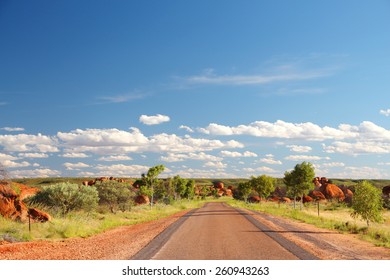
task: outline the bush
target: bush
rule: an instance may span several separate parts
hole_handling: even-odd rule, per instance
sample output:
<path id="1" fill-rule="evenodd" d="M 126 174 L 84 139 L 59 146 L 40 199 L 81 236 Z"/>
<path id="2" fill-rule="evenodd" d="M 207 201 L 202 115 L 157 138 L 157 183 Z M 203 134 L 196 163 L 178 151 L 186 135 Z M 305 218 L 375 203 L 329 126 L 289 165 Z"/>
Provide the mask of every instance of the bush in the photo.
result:
<path id="1" fill-rule="evenodd" d="M 77 184 L 67 182 L 65 183 L 60 183 L 48 186 L 42 188 L 42 191 L 35 195 L 31 200 L 32 203 L 39 203 L 55 209 L 59 209 L 64 215 L 74 210 L 78 210 L 82 209 L 87 211 L 91 211 L 95 209 L 98 203 L 98 193 L 95 187 L 90 187 L 80 186 Z"/>
<path id="2" fill-rule="evenodd" d="M 107 205 L 112 213 L 116 213 L 116 208 L 118 208 L 122 211 L 130 210 L 134 203 L 133 199 L 134 197 L 134 193 L 130 191 L 127 187 L 119 183 L 115 182 L 108 181 L 98 185 L 97 186 L 98 195 L 100 199 L 99 203 Z"/>
<path id="3" fill-rule="evenodd" d="M 381 222 L 383 219 L 381 211 L 382 209 L 382 204 L 381 191 L 375 187 L 367 181 L 363 181 L 356 186 L 352 204 L 353 213 L 352 211 L 351 215 L 353 218 L 360 217 L 367 222 L 367 227 L 369 227 L 369 222 Z"/>

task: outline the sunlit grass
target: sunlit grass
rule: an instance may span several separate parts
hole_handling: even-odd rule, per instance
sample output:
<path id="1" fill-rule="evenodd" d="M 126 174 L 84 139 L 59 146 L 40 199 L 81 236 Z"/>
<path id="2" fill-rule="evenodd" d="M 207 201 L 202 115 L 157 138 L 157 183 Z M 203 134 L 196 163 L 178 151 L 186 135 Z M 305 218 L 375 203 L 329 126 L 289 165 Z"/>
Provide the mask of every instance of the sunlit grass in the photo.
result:
<path id="1" fill-rule="evenodd" d="M 142 223 L 160 219 L 169 216 L 187 209 L 199 208 L 206 202 L 211 200 L 196 200 L 192 201 L 182 200 L 169 205 L 161 204 L 156 204 L 152 209 L 146 205 L 133 207 L 131 211 L 123 212 L 119 211 L 115 214 L 109 212 L 103 209 L 98 212 L 88 213 L 83 211 L 71 212 L 65 216 L 53 213 L 54 218 L 51 222 L 43 223 L 32 223 L 30 233 L 28 223 L 21 223 L 8 220 L 0 216 L 0 240 L 17 241 L 24 241 L 46 239 L 54 240 L 75 237 L 88 237 L 119 226 L 130 225 Z"/>
<path id="2" fill-rule="evenodd" d="M 337 230 L 343 233 L 357 234 L 360 238 L 368 241 L 376 245 L 390 248 L 390 211 L 383 211 L 384 223 L 371 223 L 369 228 L 367 228 L 366 222 L 359 219 L 353 219 L 350 214 L 352 210 L 345 206 L 331 203 L 325 204 L 320 204 L 320 211 L 318 216 L 317 204 L 310 204 L 304 205 L 301 210 L 299 203 L 297 204 L 295 210 L 292 204 L 280 204 L 272 202 L 263 202 L 259 204 L 247 204 L 241 201 L 233 200 L 227 202 L 234 207 L 239 207 L 266 213 L 276 216 L 280 216 L 300 221 L 306 223 L 314 225 L 321 228 Z"/>

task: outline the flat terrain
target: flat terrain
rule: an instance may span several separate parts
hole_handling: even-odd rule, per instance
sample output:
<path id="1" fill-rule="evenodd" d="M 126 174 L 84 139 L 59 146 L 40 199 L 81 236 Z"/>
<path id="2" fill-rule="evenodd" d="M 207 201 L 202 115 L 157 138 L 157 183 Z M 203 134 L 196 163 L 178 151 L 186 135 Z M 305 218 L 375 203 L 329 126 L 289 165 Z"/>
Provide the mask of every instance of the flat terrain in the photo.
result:
<path id="1" fill-rule="evenodd" d="M 383 259 L 390 260 L 390 249 L 377 247 L 367 242 L 359 240 L 355 236 L 317 228 L 311 225 L 245 210 L 237 210 L 220 203 L 209 203 L 204 207 L 192 212 L 187 211 L 156 221 L 130 226 L 121 227 L 89 238 L 73 238 L 60 241 L 41 241 L 14 243 L 0 245 L 0 259 L 72 259 L 76 260 L 91 259 L 125 259 L 136 258 L 152 244 L 159 240 L 165 240 L 160 244 L 155 245 L 155 252 L 148 258 L 157 259 L 216 259 L 220 258 L 233 259 L 308 259 L 314 257 L 320 259 L 333 259 L 337 260 L 348 259 L 378 260 Z M 170 232 L 167 239 L 162 238 L 166 232 Z M 256 225 L 254 219 L 260 223 Z"/>

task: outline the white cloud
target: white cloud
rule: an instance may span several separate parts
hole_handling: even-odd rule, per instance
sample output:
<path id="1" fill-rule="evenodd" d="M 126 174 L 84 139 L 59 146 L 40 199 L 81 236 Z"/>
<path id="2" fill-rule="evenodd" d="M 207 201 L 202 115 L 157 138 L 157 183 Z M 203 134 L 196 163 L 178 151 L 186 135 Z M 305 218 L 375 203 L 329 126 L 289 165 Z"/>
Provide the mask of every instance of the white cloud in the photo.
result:
<path id="1" fill-rule="evenodd" d="M 290 148 L 290 151 L 301 153 L 304 153 L 309 152 L 313 149 L 312 148 L 308 146 L 293 145 L 289 145 L 286 147 Z"/>
<path id="2" fill-rule="evenodd" d="M 80 170 L 82 168 L 87 168 L 91 166 L 89 165 L 81 162 L 75 163 L 69 163 L 67 162 L 62 165 L 68 170 Z"/>
<path id="3" fill-rule="evenodd" d="M 354 179 L 379 179 L 388 178 L 390 177 L 390 173 L 387 171 L 383 170 L 379 168 L 375 168 L 367 166 L 358 167 L 354 166 L 347 166 L 349 167 L 345 167 L 343 171 L 337 173 L 333 173 L 333 177 L 339 178 Z"/>
<path id="4" fill-rule="evenodd" d="M 39 152 L 43 153 L 52 152 L 58 152 L 59 150 L 57 146 L 58 144 L 55 138 L 53 137 L 42 135 L 40 134 L 36 135 L 20 134 L 15 135 L 0 135 L 0 146 L 3 146 L 5 151 L 18 152 Z"/>
<path id="5" fill-rule="evenodd" d="M 59 177 L 61 174 L 61 172 L 59 171 L 46 168 L 40 168 L 42 169 L 25 170 L 21 170 L 11 171 L 10 174 L 12 178 L 40 178 L 55 177 Z"/>
<path id="6" fill-rule="evenodd" d="M 273 155 L 266 155 L 266 158 L 259 159 L 258 162 L 260 162 L 272 165 L 280 165 L 283 163 L 279 160 L 275 160 Z"/>
<path id="7" fill-rule="evenodd" d="M 340 162 L 332 162 L 328 163 L 325 163 L 320 166 L 327 167 L 344 167 L 345 165 L 344 163 Z"/>
<path id="8" fill-rule="evenodd" d="M 69 158 L 88 158 L 89 156 L 87 154 L 83 153 L 65 153 L 60 157 Z"/>
<path id="9" fill-rule="evenodd" d="M 258 173 L 268 174 L 272 174 L 275 175 L 275 174 L 280 172 L 276 170 L 269 167 L 261 166 L 263 167 L 251 168 L 243 168 L 243 172 L 244 171 L 251 176 L 252 175 L 258 175 Z"/>
<path id="10" fill-rule="evenodd" d="M 47 158 L 49 157 L 48 154 L 42 153 L 19 153 L 18 156 L 24 158 Z"/>
<path id="11" fill-rule="evenodd" d="M 358 141 L 353 143 L 349 142 L 337 141 L 329 145 L 324 144 L 322 145 L 325 152 L 330 153 L 336 153 L 353 155 L 366 154 L 390 154 L 390 142 L 385 142 L 363 141 Z"/>
<path id="12" fill-rule="evenodd" d="M 183 129 L 191 133 L 195 132 L 194 131 L 193 129 L 187 126 L 183 125 L 182 124 L 179 128 L 179 129 Z"/>
<path id="13" fill-rule="evenodd" d="M 129 161 L 134 160 L 131 157 L 123 155 L 115 155 L 111 156 L 101 157 L 97 160 L 102 161 Z"/>
<path id="14" fill-rule="evenodd" d="M 238 152 L 234 151 L 224 151 L 226 150 L 222 151 L 221 150 L 220 154 L 225 157 L 231 157 L 235 158 L 240 157 L 257 157 L 257 154 L 249 151 L 246 151 L 243 153 Z"/>
<path id="15" fill-rule="evenodd" d="M 385 109 L 387 110 L 380 110 L 380 114 L 387 116 L 386 117 L 390 116 L 390 109 Z"/>
<path id="16" fill-rule="evenodd" d="M 156 125 L 160 124 L 164 122 L 169 122 L 170 120 L 169 116 L 158 114 L 154 116 L 141 115 L 139 119 L 140 122 L 146 125 Z"/>
<path id="17" fill-rule="evenodd" d="M 191 160 L 210 161 L 220 161 L 223 159 L 222 158 L 207 154 L 203 152 L 199 152 L 201 153 L 196 153 L 180 154 L 170 153 L 169 152 L 167 156 L 163 156 L 160 158 L 162 161 L 169 162 L 179 162 L 187 160 Z"/>
<path id="18" fill-rule="evenodd" d="M 293 155 L 285 157 L 286 160 L 297 161 L 316 161 L 324 159 L 328 160 L 331 158 L 327 157 L 325 158 L 317 156 L 301 155 Z"/>
<path id="19" fill-rule="evenodd" d="M 221 162 L 208 162 L 203 165 L 205 167 L 220 169 L 218 170 L 222 169 L 222 170 L 226 168 L 227 166 L 228 165 Z"/>
<path id="20" fill-rule="evenodd" d="M 117 164 L 113 165 L 99 165 L 95 167 L 97 171 L 96 175 L 106 176 L 123 177 L 140 177 L 141 173 L 146 173 L 149 169 L 151 167 L 140 165 L 132 165 Z M 167 168 L 166 167 L 163 173 L 171 171 Z"/>
<path id="21" fill-rule="evenodd" d="M 31 165 L 30 163 L 25 161 L 21 162 L 17 162 L 9 160 L 4 160 L 1 164 L 7 168 L 16 168 L 27 167 Z"/>
<path id="22" fill-rule="evenodd" d="M 273 123 L 262 121 L 258 121 L 251 123 L 248 125 L 241 125 L 234 127 L 227 126 L 214 123 L 209 124 L 206 128 L 200 128 L 197 130 L 205 134 L 220 135 L 249 135 L 257 137 L 272 138 L 299 139 L 318 141 L 329 139 L 336 139 L 353 138 L 359 135 L 357 127 L 342 124 L 337 129 L 326 126 L 322 127 L 319 126 L 310 122 L 302 123 L 290 123 L 279 120 Z"/>
<path id="23" fill-rule="evenodd" d="M 292 72 L 290 68 L 289 71 L 283 71 L 284 73 L 261 75 L 216 75 L 214 71 L 209 71 L 205 72 L 200 75 L 190 76 L 185 79 L 187 83 L 192 84 L 203 84 L 226 85 L 259 85 L 273 83 L 278 82 L 291 81 L 308 80 L 327 76 L 331 73 L 326 70 L 297 71 L 293 71 Z"/>
<path id="24" fill-rule="evenodd" d="M 2 130 L 10 132 L 18 132 L 26 130 L 24 128 L 14 127 L 2 127 L 4 128 L 0 128 L 0 130 Z"/>

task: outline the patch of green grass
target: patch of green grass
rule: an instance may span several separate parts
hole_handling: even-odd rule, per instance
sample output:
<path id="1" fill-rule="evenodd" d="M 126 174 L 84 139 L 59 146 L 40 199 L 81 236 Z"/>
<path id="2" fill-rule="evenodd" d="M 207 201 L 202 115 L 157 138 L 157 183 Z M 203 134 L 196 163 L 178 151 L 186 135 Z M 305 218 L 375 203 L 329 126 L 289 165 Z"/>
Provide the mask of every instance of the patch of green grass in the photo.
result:
<path id="1" fill-rule="evenodd" d="M 131 211 L 121 212 L 119 211 L 115 214 L 102 210 L 98 212 L 88 213 L 83 211 L 71 212 L 64 216 L 57 213 L 51 213 L 54 219 L 50 222 L 42 223 L 31 223 L 31 232 L 29 232 L 28 223 L 22 223 L 11 221 L 0 216 L 0 240 L 23 241 L 27 241 L 39 239 L 50 239 L 54 240 L 75 237 L 88 237 L 119 226 L 132 225 L 160 219 L 169 216 L 187 209 L 199 208 L 206 202 L 212 200 L 196 200 L 190 201 L 184 200 L 175 202 L 171 205 L 157 204 L 150 210 L 150 206 L 145 205 L 133 207 Z"/>

